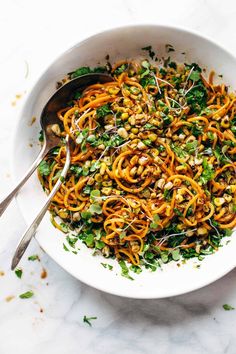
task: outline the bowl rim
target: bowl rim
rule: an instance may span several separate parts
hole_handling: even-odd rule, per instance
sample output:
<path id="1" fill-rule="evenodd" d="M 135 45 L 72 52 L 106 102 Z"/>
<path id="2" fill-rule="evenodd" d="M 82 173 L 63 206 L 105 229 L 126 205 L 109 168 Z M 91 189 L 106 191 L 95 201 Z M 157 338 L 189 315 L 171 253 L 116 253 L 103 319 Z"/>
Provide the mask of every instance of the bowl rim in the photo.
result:
<path id="1" fill-rule="evenodd" d="M 172 25 L 161 23 L 134 23 L 125 25 L 112 27 L 102 30 L 96 31 L 94 34 L 83 37 L 78 41 L 71 45 L 67 49 L 63 50 L 41 70 L 37 74 L 34 79 L 30 81 L 28 89 L 16 118 L 16 123 L 11 136 L 10 163 L 10 170 L 13 177 L 12 178 L 13 185 L 18 181 L 14 164 L 14 154 L 17 137 L 23 113 L 26 108 L 30 95 L 41 79 L 54 64 L 73 50 L 76 46 L 81 45 L 91 39 L 95 39 L 96 37 L 110 32 L 110 33 L 120 30 L 140 28 L 161 28 L 189 34 L 206 41 L 218 48 L 219 50 L 223 51 L 236 62 L 236 56 L 229 51 L 228 49 L 214 41 L 211 37 L 201 33 L 199 31 L 190 29 L 186 26 Z M 139 295 L 138 293 L 129 295 L 124 291 L 115 291 L 104 289 L 103 285 L 95 285 L 90 281 L 85 278 L 82 279 L 78 277 L 76 273 L 66 265 L 62 265 L 58 258 L 45 251 L 57 264 L 78 280 L 85 284 L 97 289 L 105 293 L 127 298 L 142 299 L 152 299 L 173 297 L 189 293 L 211 284 L 228 273 L 236 267 L 236 262 L 231 264 L 227 268 L 223 268 L 223 271 L 217 273 L 211 280 L 207 279 L 200 284 L 186 287 L 181 291 L 173 291 L 172 294 L 160 295 Z M 21 215 L 27 226 L 28 223 L 24 215 L 23 208 L 19 200 L 18 196 L 15 197 L 16 202 Z M 41 248 L 41 246 L 36 234 L 35 238 Z"/>

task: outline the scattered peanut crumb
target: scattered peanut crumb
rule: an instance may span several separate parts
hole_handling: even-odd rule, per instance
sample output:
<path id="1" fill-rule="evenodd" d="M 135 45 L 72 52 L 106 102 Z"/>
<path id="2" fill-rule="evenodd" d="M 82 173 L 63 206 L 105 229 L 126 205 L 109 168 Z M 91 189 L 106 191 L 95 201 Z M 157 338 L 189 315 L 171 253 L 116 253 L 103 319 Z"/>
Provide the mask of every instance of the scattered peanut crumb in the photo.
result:
<path id="1" fill-rule="evenodd" d="M 23 95 L 24 94 L 17 94 L 16 93 L 15 98 L 11 103 L 12 106 L 16 106 L 17 100 L 21 99 Z"/>
<path id="2" fill-rule="evenodd" d="M 9 302 L 15 298 L 15 296 L 11 295 L 10 295 L 6 297 L 5 300 L 7 302 Z"/>
<path id="3" fill-rule="evenodd" d="M 47 272 L 43 267 L 41 274 L 41 279 L 45 279 L 47 276 Z"/>
<path id="4" fill-rule="evenodd" d="M 32 149 L 33 145 L 32 143 L 31 143 L 29 143 L 29 147 L 31 147 Z"/>
<path id="5" fill-rule="evenodd" d="M 5 274 L 5 272 L 4 271 L 0 271 L 0 276 L 4 276 Z"/>
<path id="6" fill-rule="evenodd" d="M 36 122 L 36 118 L 37 117 L 33 116 L 30 123 L 28 124 L 31 126 Z"/>
<path id="7" fill-rule="evenodd" d="M 44 311 L 41 307 L 40 309 L 40 313 L 43 313 Z"/>

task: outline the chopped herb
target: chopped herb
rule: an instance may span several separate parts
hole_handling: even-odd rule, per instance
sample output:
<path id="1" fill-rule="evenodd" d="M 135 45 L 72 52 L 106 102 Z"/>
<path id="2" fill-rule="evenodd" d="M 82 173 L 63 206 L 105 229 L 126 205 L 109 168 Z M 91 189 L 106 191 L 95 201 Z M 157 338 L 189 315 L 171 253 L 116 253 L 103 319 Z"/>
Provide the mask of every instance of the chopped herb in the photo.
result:
<path id="1" fill-rule="evenodd" d="M 69 250 L 65 244 L 63 242 L 63 249 L 68 252 Z"/>
<path id="2" fill-rule="evenodd" d="M 71 77 L 72 79 L 84 75 L 91 73 L 96 73 L 94 72 L 100 73 L 98 72 L 103 72 L 107 71 L 105 67 L 96 67 L 92 69 L 93 68 L 87 67 L 81 67 L 79 68 L 73 72 L 71 73 Z"/>
<path id="3" fill-rule="evenodd" d="M 196 137 L 200 136 L 201 135 L 203 131 L 202 127 L 197 124 L 193 124 L 193 126 L 191 128 L 192 134 Z"/>
<path id="4" fill-rule="evenodd" d="M 172 52 L 176 51 L 175 50 L 174 48 L 171 44 L 167 44 L 166 43 L 165 48 L 167 52 L 167 53 Z"/>
<path id="5" fill-rule="evenodd" d="M 168 252 L 167 251 L 163 251 L 162 253 L 161 251 L 160 257 L 161 255 L 161 259 L 163 263 L 167 263 L 169 259 L 168 254 Z"/>
<path id="6" fill-rule="evenodd" d="M 169 201 L 171 198 L 171 190 L 165 189 L 164 188 L 164 193 L 163 193 L 165 200 Z"/>
<path id="7" fill-rule="evenodd" d="M 141 267 L 133 265 L 131 265 L 130 268 L 130 270 L 137 274 L 140 274 L 142 271 Z"/>
<path id="8" fill-rule="evenodd" d="M 96 203 L 92 204 L 91 203 L 91 207 L 90 205 L 89 210 L 92 215 L 95 214 L 102 214 L 102 209 L 101 205 L 100 205 Z"/>
<path id="9" fill-rule="evenodd" d="M 122 65 L 116 68 L 114 72 L 115 75 L 119 75 L 125 71 L 128 67 L 128 64 L 122 64 Z"/>
<path id="10" fill-rule="evenodd" d="M 232 235 L 233 231 L 234 230 L 226 229 L 223 231 L 225 232 L 225 236 L 229 237 L 230 236 Z"/>
<path id="11" fill-rule="evenodd" d="M 27 299 L 32 297 L 34 295 L 33 291 L 28 291 L 19 295 L 19 298 L 23 299 Z"/>
<path id="12" fill-rule="evenodd" d="M 48 176 L 50 174 L 51 170 L 49 163 L 47 161 L 43 160 L 39 165 L 38 170 L 41 176 Z"/>
<path id="13" fill-rule="evenodd" d="M 67 233 L 69 232 L 69 225 L 68 225 L 65 223 L 61 222 L 60 225 L 62 232 Z"/>
<path id="14" fill-rule="evenodd" d="M 140 83 L 144 88 L 148 86 L 156 86 L 156 81 L 154 77 L 152 76 L 146 76 L 140 79 Z"/>
<path id="15" fill-rule="evenodd" d="M 185 151 L 184 152 L 183 148 L 180 147 L 172 143 L 171 144 L 170 146 L 171 148 L 178 157 L 183 158 L 187 155 Z"/>
<path id="16" fill-rule="evenodd" d="M 97 240 L 95 243 L 95 248 L 99 249 L 100 250 L 105 247 L 105 243 L 103 241 Z"/>
<path id="17" fill-rule="evenodd" d="M 39 260 L 39 256 L 37 255 L 31 255 L 33 256 L 29 256 L 28 259 L 30 261 L 32 261 Z"/>
<path id="18" fill-rule="evenodd" d="M 82 167 L 75 165 L 71 165 L 70 167 L 70 171 L 72 172 L 77 176 L 75 177 L 79 177 L 81 176 L 83 171 Z"/>
<path id="19" fill-rule="evenodd" d="M 84 241 L 88 247 L 92 247 L 94 244 L 94 235 L 92 234 L 87 234 L 85 237 Z"/>
<path id="20" fill-rule="evenodd" d="M 113 113 L 111 109 L 110 110 L 110 105 L 108 104 L 106 104 L 102 106 L 97 108 L 96 112 L 97 114 L 97 118 L 104 118 L 106 115 L 111 114 Z"/>
<path id="21" fill-rule="evenodd" d="M 151 44 L 150 46 L 143 47 L 142 50 L 147 51 L 151 59 L 153 59 L 155 55 L 155 53 L 152 49 L 152 48 Z"/>
<path id="22" fill-rule="evenodd" d="M 190 106 L 190 113 L 199 113 L 206 107 L 207 101 L 207 91 L 202 82 L 199 82 L 196 86 L 192 87 L 192 89 L 187 92 L 186 97 L 187 104 Z"/>
<path id="23" fill-rule="evenodd" d="M 206 133 L 208 134 L 207 135 L 210 140 L 214 140 L 214 133 L 210 131 Z"/>
<path id="24" fill-rule="evenodd" d="M 90 168 L 90 172 L 94 172 L 98 169 L 100 168 L 101 164 L 99 161 L 96 161 L 92 163 Z"/>
<path id="25" fill-rule="evenodd" d="M 81 213 L 81 217 L 86 220 L 90 219 L 92 215 L 92 213 L 88 211 L 82 211 Z"/>
<path id="26" fill-rule="evenodd" d="M 23 273 L 22 269 L 17 268 L 15 271 L 16 276 L 21 279 Z"/>
<path id="27" fill-rule="evenodd" d="M 174 261 L 178 261 L 180 258 L 180 250 L 179 249 L 175 249 L 171 251 L 172 258 Z"/>
<path id="28" fill-rule="evenodd" d="M 91 322 L 92 320 L 96 320 L 98 318 L 96 317 L 88 317 L 85 315 L 84 314 L 83 321 L 85 323 L 86 323 L 91 327 L 92 326 Z"/>
<path id="29" fill-rule="evenodd" d="M 101 263 L 101 264 L 103 267 L 108 269 L 111 270 L 113 269 L 113 266 L 109 264 L 105 263 Z"/>
<path id="30" fill-rule="evenodd" d="M 191 154 L 195 153 L 196 149 L 198 145 L 198 142 L 199 141 L 195 140 L 194 141 L 186 143 L 186 149 L 189 154 Z"/>
<path id="31" fill-rule="evenodd" d="M 177 69 L 177 65 L 176 62 L 171 62 L 168 64 L 170 68 L 172 68 L 176 70 Z"/>
<path id="32" fill-rule="evenodd" d="M 200 80 L 200 75 L 199 71 L 197 71 L 193 70 L 190 75 L 189 78 L 191 80 L 194 82 L 196 82 Z"/>
<path id="33" fill-rule="evenodd" d="M 39 134 L 38 140 L 41 142 L 45 141 L 44 140 L 44 137 L 43 130 L 41 130 Z"/>
<path id="34" fill-rule="evenodd" d="M 157 127 L 149 123 L 146 124 L 142 127 L 147 130 L 157 129 L 155 128 Z"/>
<path id="35" fill-rule="evenodd" d="M 175 208 L 173 209 L 176 215 L 183 217 L 183 214 L 179 209 Z"/>
<path id="36" fill-rule="evenodd" d="M 227 311 L 234 310 L 235 308 L 228 304 L 224 304 L 223 306 L 222 304 L 223 309 Z"/>
<path id="37" fill-rule="evenodd" d="M 212 165 L 208 163 L 207 159 L 205 158 L 204 157 L 203 164 L 203 171 L 200 177 L 199 182 L 202 182 L 200 183 L 205 184 L 214 178 L 214 170 Z"/>
<path id="38" fill-rule="evenodd" d="M 134 280 L 129 274 L 129 270 L 124 260 L 120 260 L 119 263 L 120 266 L 122 270 L 121 273 L 121 275 L 129 279 L 130 280 Z"/>

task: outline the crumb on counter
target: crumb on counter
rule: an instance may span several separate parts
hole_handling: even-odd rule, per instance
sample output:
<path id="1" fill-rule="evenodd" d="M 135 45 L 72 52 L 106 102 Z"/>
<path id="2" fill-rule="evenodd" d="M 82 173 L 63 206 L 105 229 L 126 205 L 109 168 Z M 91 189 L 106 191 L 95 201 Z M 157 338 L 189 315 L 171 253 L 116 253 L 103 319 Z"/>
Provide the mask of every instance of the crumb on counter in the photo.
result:
<path id="1" fill-rule="evenodd" d="M 47 277 L 47 273 L 46 269 L 43 268 L 41 274 L 41 279 L 45 279 Z"/>
<path id="2" fill-rule="evenodd" d="M 16 296 L 10 295 L 6 297 L 5 300 L 7 302 L 8 302 L 12 301 L 15 297 Z"/>

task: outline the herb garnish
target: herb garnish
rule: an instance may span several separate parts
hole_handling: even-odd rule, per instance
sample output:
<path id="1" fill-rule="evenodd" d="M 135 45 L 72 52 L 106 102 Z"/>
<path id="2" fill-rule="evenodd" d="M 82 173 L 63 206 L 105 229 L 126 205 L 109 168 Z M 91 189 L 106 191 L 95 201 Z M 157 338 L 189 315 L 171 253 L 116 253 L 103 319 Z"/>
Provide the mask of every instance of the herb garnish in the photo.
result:
<path id="1" fill-rule="evenodd" d="M 98 318 L 96 317 L 88 317 L 85 315 L 84 314 L 83 321 L 85 323 L 86 323 L 91 327 L 92 326 L 91 322 L 92 320 L 96 320 Z"/>

